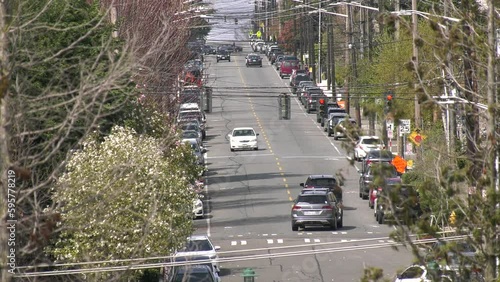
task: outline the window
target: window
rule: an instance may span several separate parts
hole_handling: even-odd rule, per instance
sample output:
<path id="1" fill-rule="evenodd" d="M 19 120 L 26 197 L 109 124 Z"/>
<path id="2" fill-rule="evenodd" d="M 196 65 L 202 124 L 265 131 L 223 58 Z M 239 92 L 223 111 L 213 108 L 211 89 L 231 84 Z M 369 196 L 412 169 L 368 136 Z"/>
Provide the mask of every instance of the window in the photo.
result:
<path id="1" fill-rule="evenodd" d="M 328 203 L 326 195 L 303 195 L 298 197 L 297 203 L 301 203 L 318 204 L 326 204 Z"/>
<path id="2" fill-rule="evenodd" d="M 405 279 L 412 278 L 419 278 L 423 275 L 424 271 L 421 267 L 410 267 L 401 274 L 401 278 Z"/>
<path id="3" fill-rule="evenodd" d="M 308 181 L 306 183 L 307 186 L 320 187 L 331 187 L 336 185 L 336 179 L 332 178 L 320 178 L 316 179 L 308 179 Z"/>
<path id="4" fill-rule="evenodd" d="M 209 251 L 213 250 L 213 246 L 211 244 L 208 240 L 191 240 L 187 242 L 186 247 L 182 250 L 185 252 L 205 251 Z"/>
<path id="5" fill-rule="evenodd" d="M 380 140 L 377 138 L 371 138 L 369 139 L 363 139 L 361 143 L 363 144 L 372 145 L 376 145 L 380 144 Z"/>

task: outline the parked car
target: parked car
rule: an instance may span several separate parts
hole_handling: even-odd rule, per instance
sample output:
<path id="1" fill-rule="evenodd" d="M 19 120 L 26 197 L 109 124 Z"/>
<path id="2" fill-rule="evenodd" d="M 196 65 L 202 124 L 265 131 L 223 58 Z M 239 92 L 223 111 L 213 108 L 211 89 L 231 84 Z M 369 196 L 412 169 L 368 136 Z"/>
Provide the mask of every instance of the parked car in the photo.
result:
<path id="1" fill-rule="evenodd" d="M 317 111 L 316 120 L 319 124 L 320 122 L 321 127 L 324 127 L 325 121 L 327 121 L 328 115 L 333 112 L 345 112 L 345 110 L 340 108 L 337 102 L 335 101 L 331 101 L 330 99 L 326 98 L 322 101 L 324 102 L 324 107 L 323 111 Z M 316 106 L 319 107 L 319 105 Z"/>
<path id="2" fill-rule="evenodd" d="M 206 44 L 203 48 L 203 52 L 205 55 L 214 54 L 214 56 L 217 52 L 217 51 L 213 46 L 207 45 Z"/>
<path id="3" fill-rule="evenodd" d="M 300 97 L 301 103 L 305 106 L 303 107 L 307 107 L 308 103 L 308 101 L 312 95 L 317 94 L 315 95 L 321 94 L 319 95 L 324 95 L 323 91 L 320 87 L 314 86 L 307 86 L 302 89 Z"/>
<path id="4" fill-rule="evenodd" d="M 338 121 L 349 116 L 347 114 L 345 111 L 340 111 L 338 112 L 333 112 L 328 115 L 328 120 L 325 124 L 325 126 L 324 131 L 328 133 L 327 134 L 328 136 L 332 136 L 334 132 L 335 128 L 335 127 L 338 123 Z"/>
<path id="5" fill-rule="evenodd" d="M 375 163 L 391 163 L 394 158 L 394 156 L 392 152 L 387 150 L 370 150 L 362 161 L 362 166 L 361 171 L 366 171 L 368 166 L 369 166 Z"/>
<path id="6" fill-rule="evenodd" d="M 186 130 L 193 130 L 198 131 L 201 136 L 202 140 L 204 140 L 206 136 L 206 132 L 205 128 L 204 123 L 203 123 L 196 119 L 192 119 L 194 120 L 188 120 L 184 122 L 180 123 L 181 130 L 185 131 Z"/>
<path id="7" fill-rule="evenodd" d="M 311 80 L 310 76 L 304 73 L 299 73 L 294 76 L 291 83 L 292 85 L 292 93 L 296 94 L 298 93 L 298 89 L 307 85 L 317 87 L 313 81 Z M 301 86 L 301 82 L 306 82 L 306 83 Z"/>
<path id="8" fill-rule="evenodd" d="M 245 59 L 246 59 L 246 67 L 253 66 L 258 66 L 262 67 L 262 59 L 260 56 L 260 55 L 252 53 L 253 54 L 248 54 Z"/>
<path id="9" fill-rule="evenodd" d="M 339 120 L 334 128 L 333 134 L 334 138 L 334 140 L 339 140 L 337 139 L 351 137 L 355 139 L 358 138 L 359 129 L 357 126 L 356 120 L 352 118 L 345 117 L 340 119 Z"/>
<path id="10" fill-rule="evenodd" d="M 217 52 L 216 59 L 217 63 L 222 60 L 226 60 L 230 62 L 231 62 L 231 57 L 230 53 L 227 50 L 223 49 L 224 50 L 220 50 Z"/>
<path id="11" fill-rule="evenodd" d="M 383 145 L 381 139 L 377 136 L 360 136 L 358 141 L 356 143 L 354 149 L 354 158 L 356 161 L 360 161 L 367 156 L 368 153 L 372 150 L 382 150 L 384 146 Z"/>
<path id="12" fill-rule="evenodd" d="M 399 175 L 395 168 L 392 164 L 383 163 L 381 164 L 375 164 L 367 167 L 367 170 L 361 171 L 360 175 L 359 184 L 359 197 L 364 199 L 368 199 L 369 195 L 370 188 L 374 183 L 376 177 L 378 177 L 377 181 L 380 181 L 377 183 L 383 183 L 384 179 L 393 178 L 398 178 Z"/>
<path id="13" fill-rule="evenodd" d="M 309 80 L 311 80 L 308 70 L 302 69 L 293 69 L 290 78 L 290 84 L 288 85 L 292 86 L 292 89 L 294 86 L 295 88 L 298 83 L 294 83 L 294 80 L 297 75 L 305 75 L 309 77 Z"/>
<path id="14" fill-rule="evenodd" d="M 277 69 L 278 71 L 284 58 L 284 55 L 282 54 L 279 55 L 278 54 L 274 63 L 276 71 Z"/>
<path id="15" fill-rule="evenodd" d="M 192 129 L 194 130 L 184 130 L 181 137 L 182 141 L 193 140 L 195 140 L 201 148 L 203 148 L 202 137 L 202 133 L 199 131 Z M 191 125 L 194 126 L 194 125 L 195 124 Z"/>
<path id="16" fill-rule="evenodd" d="M 284 56 L 284 52 L 280 50 L 278 50 L 273 52 L 272 51 L 270 58 L 270 62 L 271 64 L 275 64 L 276 61 L 278 56 Z"/>
<path id="17" fill-rule="evenodd" d="M 239 128 L 234 128 L 230 134 L 228 134 L 229 139 L 230 143 L 230 150 L 233 151 L 237 149 L 249 149 L 258 150 L 258 142 L 257 137 L 259 134 L 255 132 L 254 128 L 248 127 L 237 127 Z"/>
<path id="18" fill-rule="evenodd" d="M 318 110 L 318 106 L 317 104 L 318 100 L 323 99 L 324 101 L 327 97 L 322 92 L 320 93 L 313 93 L 315 92 L 308 94 L 308 99 L 307 99 L 305 107 L 306 107 L 306 111 L 307 113 L 311 113 L 312 111 L 316 111 Z"/>
<path id="19" fill-rule="evenodd" d="M 330 227 L 334 230 L 343 226 L 343 215 L 341 205 L 333 193 L 327 190 L 317 190 L 319 191 L 299 194 L 295 201 L 291 211 L 292 231 L 298 231 L 299 227 L 305 228 L 311 225 L 317 225 Z"/>
<path id="20" fill-rule="evenodd" d="M 193 217 L 196 219 L 203 218 L 204 216 L 204 210 L 202 198 L 204 196 L 200 195 L 197 195 L 193 203 Z"/>
<path id="21" fill-rule="evenodd" d="M 447 272 L 442 271 L 436 263 L 433 267 L 417 265 L 413 265 L 405 269 L 402 273 L 397 275 L 395 282 L 448 282 L 457 281 L 450 276 L 445 273 Z"/>
<path id="22" fill-rule="evenodd" d="M 299 65 L 298 61 L 288 61 L 284 60 L 281 64 L 279 72 L 280 77 L 282 78 L 290 76 L 292 74 L 292 70 L 295 69 L 299 69 Z"/>
<path id="23" fill-rule="evenodd" d="M 377 206 L 375 215 L 377 223 L 382 224 L 386 222 L 397 218 L 401 223 L 406 224 L 413 222 L 422 215 L 422 211 L 420 207 L 420 203 L 418 191 L 413 186 L 402 184 L 404 185 L 397 185 L 388 187 L 379 194 L 377 196 Z"/>
<path id="24" fill-rule="evenodd" d="M 369 197 L 368 206 L 372 209 L 374 209 L 376 205 L 377 197 L 380 193 L 382 193 L 383 189 L 390 189 L 397 185 L 401 185 L 402 181 L 403 180 L 399 177 L 395 177 L 397 178 L 388 178 L 380 185 L 371 185 L 369 191 Z M 375 212 L 374 210 L 374 214 L 375 216 Z"/>
<path id="25" fill-rule="evenodd" d="M 190 145 L 193 151 L 193 153 L 196 158 L 196 163 L 199 165 L 204 165 L 205 161 L 204 157 L 205 149 L 202 149 L 199 145 L 197 141 L 193 139 L 187 139 L 181 141 Z"/>
<path id="26" fill-rule="evenodd" d="M 195 264 L 191 265 L 178 266 L 174 267 L 171 274 L 167 276 L 167 282 L 221 282 L 220 278 L 218 274 L 214 273 L 210 267 L 206 265 L 199 265 Z"/>
<path id="27" fill-rule="evenodd" d="M 182 257 L 189 258 L 199 256 L 203 256 L 208 257 L 212 264 L 213 268 L 220 272 L 219 261 L 219 257 L 217 251 L 220 250 L 220 246 L 214 246 L 210 240 L 206 235 L 194 235 L 189 237 L 188 237 L 184 247 L 178 251 L 174 254 L 174 258 Z"/>

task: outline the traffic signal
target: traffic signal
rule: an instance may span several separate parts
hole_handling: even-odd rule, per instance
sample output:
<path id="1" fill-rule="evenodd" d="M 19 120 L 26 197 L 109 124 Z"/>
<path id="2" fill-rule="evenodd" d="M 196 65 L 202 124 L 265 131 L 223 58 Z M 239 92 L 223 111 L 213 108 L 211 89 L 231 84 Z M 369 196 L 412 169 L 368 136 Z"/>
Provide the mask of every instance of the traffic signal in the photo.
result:
<path id="1" fill-rule="evenodd" d="M 386 114 L 392 111 L 394 96 L 394 95 L 393 91 L 388 91 L 384 93 L 385 97 L 385 104 L 384 111 Z"/>
<path id="2" fill-rule="evenodd" d="M 321 98 L 320 100 L 319 98 L 319 110 L 322 114 L 325 110 L 325 99 Z"/>

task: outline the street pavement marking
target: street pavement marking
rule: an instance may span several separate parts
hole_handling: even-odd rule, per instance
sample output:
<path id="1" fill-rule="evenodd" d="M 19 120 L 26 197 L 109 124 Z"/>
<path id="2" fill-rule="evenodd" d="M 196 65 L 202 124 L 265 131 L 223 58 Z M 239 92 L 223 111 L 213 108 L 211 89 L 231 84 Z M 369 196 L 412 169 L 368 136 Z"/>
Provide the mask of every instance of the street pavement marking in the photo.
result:
<path id="1" fill-rule="evenodd" d="M 304 242 L 306 243 L 310 243 L 310 239 L 308 238 L 304 238 Z"/>
<path id="2" fill-rule="evenodd" d="M 338 232 L 332 232 L 333 235 L 338 235 Z"/>
<path id="3" fill-rule="evenodd" d="M 268 234 L 263 234 L 263 236 L 268 236 Z"/>
<path id="4" fill-rule="evenodd" d="M 320 241 L 320 239 L 314 239 L 315 244 L 316 243 L 319 243 Z"/>
<path id="5" fill-rule="evenodd" d="M 274 240 L 272 239 L 267 239 L 267 243 L 269 244 L 273 244 L 274 242 Z"/>
<path id="6" fill-rule="evenodd" d="M 237 245 L 237 241 L 231 241 L 231 246 L 233 246 Z"/>
<path id="7" fill-rule="evenodd" d="M 348 242 L 349 240 L 342 239 L 341 242 Z"/>
<path id="8" fill-rule="evenodd" d="M 241 241 L 241 245 L 247 245 L 247 241 L 243 240 Z"/>
<path id="9" fill-rule="evenodd" d="M 283 242 L 283 239 L 277 239 L 277 243 L 280 244 L 284 243 Z"/>
<path id="10" fill-rule="evenodd" d="M 277 236 L 277 234 L 271 234 L 271 236 Z"/>

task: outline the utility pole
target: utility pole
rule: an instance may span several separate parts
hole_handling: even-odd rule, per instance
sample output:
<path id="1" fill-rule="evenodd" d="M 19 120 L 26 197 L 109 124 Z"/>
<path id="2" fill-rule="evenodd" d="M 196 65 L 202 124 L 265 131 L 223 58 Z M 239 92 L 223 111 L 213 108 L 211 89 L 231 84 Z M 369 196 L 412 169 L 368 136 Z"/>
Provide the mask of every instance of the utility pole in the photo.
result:
<path id="1" fill-rule="evenodd" d="M 8 272 L 8 236 L 6 222 L 7 216 L 8 182 L 8 171 L 10 167 L 10 162 L 8 150 L 8 138 L 6 130 L 7 122 L 7 115 L 8 83 L 10 74 L 8 68 L 9 64 L 8 51 L 8 42 L 6 31 L 7 30 L 6 19 L 7 19 L 5 1 L 0 1 L 0 81 L 5 82 L 0 84 L 0 174 L 0 181 L 1 185 L 0 190 L 0 216 L 2 229 L 0 229 L 0 264 L 1 266 L 0 281 L 11 281 L 11 276 Z"/>
<path id="2" fill-rule="evenodd" d="M 309 57 L 310 65 L 313 69 L 312 70 L 312 79 L 313 81 L 317 81 L 316 78 L 316 72 L 315 57 L 314 38 L 313 25 L 313 21 L 311 16 L 309 16 L 309 22 L 308 26 L 309 32 L 309 36 L 308 40 L 309 44 Z"/>
<path id="3" fill-rule="evenodd" d="M 353 36 L 354 14 L 351 5 L 348 5 L 348 21 L 350 21 L 350 41 L 352 60 L 351 65 L 352 63 L 352 77 L 350 85 L 351 85 L 351 90 L 353 85 L 355 85 L 357 78 L 357 58 L 356 54 L 357 48 L 356 44 L 354 42 Z M 359 90 L 355 94 L 354 100 L 355 108 L 355 117 L 357 124 L 357 126 L 361 128 L 362 124 L 361 124 L 360 101 L 360 95 Z"/>
<path id="4" fill-rule="evenodd" d="M 334 46 L 335 42 L 334 31 L 334 22 L 333 17 L 330 17 L 330 22 L 328 36 L 329 42 L 330 60 L 329 58 L 330 72 L 329 76 L 331 85 L 332 97 L 333 101 L 336 101 L 337 96 L 336 89 L 336 80 L 335 59 L 335 50 Z"/>
<path id="5" fill-rule="evenodd" d="M 496 38 L 495 17 L 494 0 L 490 0 L 486 2 L 488 6 L 487 19 L 488 50 L 487 65 L 487 89 L 488 113 L 487 136 L 487 140 L 491 143 L 487 145 L 488 152 L 485 154 L 489 156 L 488 163 L 488 169 L 490 172 L 490 193 L 495 192 L 495 196 L 497 196 L 499 192 L 499 188 L 497 185 L 498 173 L 497 169 L 498 161 L 498 147 L 496 135 L 497 119 L 497 106 L 496 67 Z M 495 250 L 494 246 L 498 243 L 498 236 L 494 236 L 494 237 L 486 239 L 487 247 L 486 245 L 487 260 L 485 272 L 487 281 L 493 281 L 497 276 L 497 267 L 498 257 L 495 257 Z M 498 210 L 499 204 L 497 201 L 496 207 Z M 492 227 L 496 229 L 496 224 Z"/>
<path id="6" fill-rule="evenodd" d="M 417 78 L 417 80 L 420 80 L 419 73 L 418 50 L 416 42 L 417 38 L 418 26 L 418 17 L 417 13 L 413 12 L 412 15 L 412 51 L 413 55 L 412 59 Z M 415 128 L 421 128 L 421 118 L 420 105 L 417 92 L 416 93 L 418 82 L 414 85 L 415 95 L 414 101 L 415 117 Z M 412 10 L 417 12 L 417 0 L 412 0 Z M 416 151 L 417 155 L 417 159 L 421 159 L 421 151 L 418 147 Z"/>
<path id="7" fill-rule="evenodd" d="M 326 71 L 327 85 L 327 90 L 330 90 L 331 88 L 331 59 L 332 59 L 331 55 L 332 51 L 331 44 L 331 39 L 330 35 L 331 31 L 331 20 L 329 20 L 327 26 L 327 67 Z"/>
<path id="8" fill-rule="evenodd" d="M 395 40 L 398 41 L 399 41 L 400 35 L 400 21 L 399 17 L 395 17 Z M 394 8 L 395 12 L 399 12 L 400 10 L 400 0 L 395 0 L 394 3 Z M 415 11 L 417 9 L 411 8 Z"/>
<path id="9" fill-rule="evenodd" d="M 318 1 L 318 18 L 319 16 L 318 25 L 318 60 L 317 64 L 318 74 L 318 83 L 321 83 L 322 79 L 321 72 L 321 54 L 322 46 L 321 37 L 322 39 L 321 32 L 321 24 L 322 18 L 321 5 L 321 1 Z"/>
<path id="10" fill-rule="evenodd" d="M 350 57 L 350 50 L 352 35 L 352 29 L 350 21 L 351 21 L 350 9 L 350 5 L 345 5 L 346 11 L 348 16 L 346 20 L 346 30 L 347 34 L 346 35 L 345 58 L 345 64 L 347 69 L 351 68 L 350 67 L 351 62 Z M 345 109 L 348 115 L 350 115 L 350 84 L 351 82 L 350 75 L 347 75 L 345 79 L 345 83 L 344 84 L 346 96 L 345 105 Z"/>

